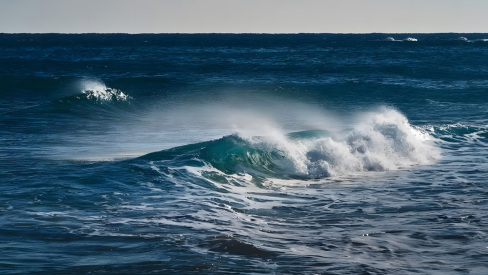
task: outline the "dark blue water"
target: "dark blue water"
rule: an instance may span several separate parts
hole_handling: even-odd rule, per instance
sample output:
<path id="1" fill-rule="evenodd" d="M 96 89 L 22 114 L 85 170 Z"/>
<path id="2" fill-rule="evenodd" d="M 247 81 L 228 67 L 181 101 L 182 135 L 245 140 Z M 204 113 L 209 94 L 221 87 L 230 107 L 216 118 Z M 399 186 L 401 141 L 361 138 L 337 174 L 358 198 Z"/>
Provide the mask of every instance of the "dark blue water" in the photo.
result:
<path id="1" fill-rule="evenodd" d="M 243 274 L 488 274 L 488 34 L 378 34 L 356 35 L 324 34 L 265 35 L 238 34 L 148 35 L 105 34 L 0 34 L 0 274 Z"/>

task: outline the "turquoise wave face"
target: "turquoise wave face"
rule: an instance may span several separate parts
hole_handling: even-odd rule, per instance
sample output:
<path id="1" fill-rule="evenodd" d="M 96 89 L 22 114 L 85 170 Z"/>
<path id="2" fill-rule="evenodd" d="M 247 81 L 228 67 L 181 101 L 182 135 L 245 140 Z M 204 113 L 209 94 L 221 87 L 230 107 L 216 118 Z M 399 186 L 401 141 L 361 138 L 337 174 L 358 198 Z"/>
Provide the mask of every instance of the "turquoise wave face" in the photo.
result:
<path id="1" fill-rule="evenodd" d="M 226 136 L 220 139 L 206 142 L 183 146 L 158 152 L 148 154 L 139 158 L 140 159 L 158 161 L 170 160 L 177 163 L 182 166 L 188 165 L 191 166 L 204 166 L 206 162 L 225 174 L 244 173 L 251 173 L 255 175 L 268 176 L 279 175 L 278 167 L 276 161 L 285 157 L 279 151 L 271 147 L 265 148 L 260 148 L 234 134 L 230 136 Z"/>

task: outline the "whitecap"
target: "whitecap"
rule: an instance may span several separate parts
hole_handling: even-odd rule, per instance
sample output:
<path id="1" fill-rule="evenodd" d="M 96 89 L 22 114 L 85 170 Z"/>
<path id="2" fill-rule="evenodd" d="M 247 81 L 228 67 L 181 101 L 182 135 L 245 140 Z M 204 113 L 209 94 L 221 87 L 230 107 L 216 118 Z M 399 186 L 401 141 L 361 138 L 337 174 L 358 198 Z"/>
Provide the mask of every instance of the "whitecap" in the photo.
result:
<path id="1" fill-rule="evenodd" d="M 310 178 L 314 179 L 335 176 L 351 175 L 362 172 L 395 170 L 422 164 L 433 164 L 439 159 L 440 153 L 435 146 L 433 139 L 427 132 L 417 127 L 410 125 L 406 117 L 395 109 L 383 107 L 378 110 L 360 114 L 355 124 L 349 129 L 338 131 L 326 131 L 323 136 L 297 138 L 287 134 L 279 129 L 268 129 L 265 135 L 253 138 L 237 134 L 248 142 L 249 149 L 258 149 L 263 152 L 271 152 L 273 165 L 267 168 L 274 167 L 272 173 L 279 171 L 286 177 Z M 244 163 L 250 171 L 262 168 L 260 163 Z M 228 137 L 226 141 L 233 141 Z M 246 160 L 246 155 L 241 157 Z M 260 155 L 256 157 L 264 157 Z"/>
<path id="2" fill-rule="evenodd" d="M 409 38 L 406 38 L 402 41 L 412 42 L 416 42 L 419 40 L 415 38 L 407 37 Z"/>
<path id="3" fill-rule="evenodd" d="M 131 97 L 121 91 L 120 90 L 108 87 L 103 83 L 99 81 L 95 80 L 86 80 L 81 83 L 82 94 L 89 100 L 102 101 L 126 101 L 131 98 Z"/>

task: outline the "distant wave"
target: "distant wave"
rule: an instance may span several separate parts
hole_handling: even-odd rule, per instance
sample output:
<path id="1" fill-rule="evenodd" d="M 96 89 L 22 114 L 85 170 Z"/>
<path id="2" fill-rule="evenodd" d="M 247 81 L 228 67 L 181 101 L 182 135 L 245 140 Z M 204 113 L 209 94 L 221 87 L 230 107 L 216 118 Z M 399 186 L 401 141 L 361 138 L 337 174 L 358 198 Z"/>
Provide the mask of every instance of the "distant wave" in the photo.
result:
<path id="1" fill-rule="evenodd" d="M 107 87 L 103 82 L 96 80 L 84 80 L 79 83 L 79 94 L 77 94 L 59 99 L 58 102 L 65 104 L 79 102 L 83 102 L 87 104 L 94 105 L 105 105 L 115 103 L 130 103 L 130 101 L 133 98 L 122 91 L 114 88 Z"/>
<path id="2" fill-rule="evenodd" d="M 402 42 L 418 42 L 418 39 L 413 37 L 408 37 L 401 40 L 398 40 L 391 36 L 390 36 L 378 41 Z M 461 41 L 473 43 L 474 42 L 488 42 L 488 39 L 468 39 L 467 37 L 461 36 L 460 37 L 448 39 L 446 40 L 455 41 Z"/>
<path id="3" fill-rule="evenodd" d="M 111 88 L 105 86 L 105 84 L 99 81 L 93 80 L 82 81 L 82 93 L 85 98 L 90 100 L 101 101 L 126 101 L 131 98 L 131 97 L 119 90 Z"/>
<path id="4" fill-rule="evenodd" d="M 402 40 L 397 40 L 392 37 L 387 37 L 383 40 L 386 41 L 394 41 L 398 42 Z"/>
<path id="5" fill-rule="evenodd" d="M 488 42 L 488 39 L 477 39 L 475 40 L 470 40 L 473 42 Z"/>
<path id="6" fill-rule="evenodd" d="M 156 161 L 161 160 L 178 159 L 182 165 L 195 166 L 195 160 L 201 161 L 200 167 L 206 163 L 226 174 L 247 174 L 258 177 L 315 179 L 332 176 L 338 176 L 370 171 L 384 171 L 398 169 L 414 165 L 434 163 L 439 157 L 438 149 L 429 141 L 429 135 L 410 125 L 405 117 L 394 109 L 384 108 L 379 111 L 365 114 L 358 125 L 352 129 L 335 133 L 330 133 L 326 131 L 310 131 L 296 132 L 291 134 L 245 138 L 236 135 L 226 136 L 217 140 L 179 147 L 146 155 L 140 158 Z"/>
<path id="7" fill-rule="evenodd" d="M 477 39 L 471 40 L 465 37 L 459 37 L 453 40 L 462 41 L 463 41 L 471 43 L 482 42 L 488 42 L 488 39 Z"/>
<path id="8" fill-rule="evenodd" d="M 419 39 L 408 37 L 406 38 L 402 41 L 413 42 L 417 42 L 418 40 Z"/>
<path id="9" fill-rule="evenodd" d="M 390 36 L 391 37 L 387 37 L 383 39 L 383 41 L 400 42 L 416 42 L 419 40 L 415 38 L 408 37 L 402 40 L 398 40 Z"/>

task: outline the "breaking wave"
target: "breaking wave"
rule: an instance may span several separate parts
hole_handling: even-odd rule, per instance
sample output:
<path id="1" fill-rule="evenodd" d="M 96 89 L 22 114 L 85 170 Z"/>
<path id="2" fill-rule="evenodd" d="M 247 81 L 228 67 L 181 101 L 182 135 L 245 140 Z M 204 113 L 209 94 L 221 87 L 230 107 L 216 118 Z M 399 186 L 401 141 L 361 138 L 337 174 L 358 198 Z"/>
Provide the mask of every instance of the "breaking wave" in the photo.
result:
<path id="1" fill-rule="evenodd" d="M 260 178 L 305 179 L 315 179 L 333 176 L 339 176 L 371 171 L 384 171 L 400 169 L 415 165 L 433 163 L 439 158 L 440 154 L 429 134 L 409 124 L 405 116 L 393 109 L 383 108 L 379 111 L 362 114 L 357 124 L 350 129 L 333 132 L 322 130 L 314 130 L 297 132 L 285 134 L 276 132 L 272 135 L 252 137 L 243 137 L 237 134 L 225 136 L 217 140 L 183 146 L 146 155 L 140 158 L 155 161 L 171 160 L 178 163 L 182 166 L 210 166 L 225 174 L 245 174 Z"/>
<path id="2" fill-rule="evenodd" d="M 394 38 L 390 36 L 391 37 L 386 37 L 386 38 L 382 40 L 384 41 L 386 41 L 399 42 L 403 40 L 397 40 Z"/>
<path id="3" fill-rule="evenodd" d="M 412 42 L 416 42 L 419 40 L 416 38 L 408 37 L 406 38 L 402 41 Z"/>
<path id="4" fill-rule="evenodd" d="M 93 100 L 98 102 L 109 101 L 115 102 L 120 101 L 128 101 L 131 97 L 119 90 L 107 87 L 106 87 L 104 83 L 97 81 L 90 80 L 82 82 L 82 96 L 79 96 L 80 100 L 83 97 L 89 100 Z"/>
<path id="5" fill-rule="evenodd" d="M 118 89 L 107 87 L 103 82 L 96 80 L 85 80 L 78 83 L 77 94 L 62 98 L 57 100 L 57 106 L 54 108 L 63 108 L 75 105 L 76 106 L 83 106 L 91 108 L 100 109 L 117 107 L 118 108 L 131 107 L 133 98 L 122 91 Z"/>

